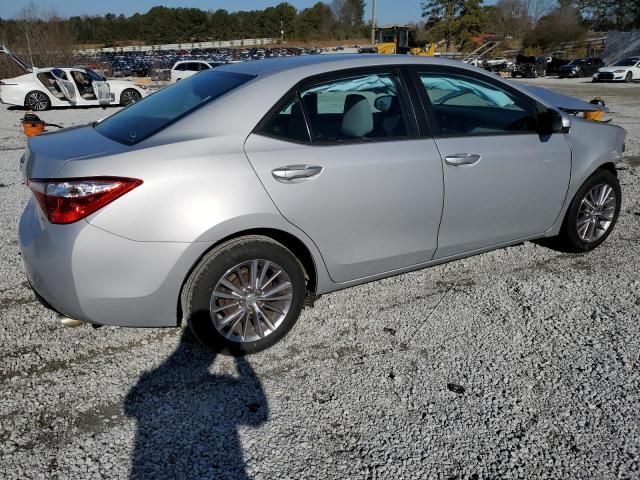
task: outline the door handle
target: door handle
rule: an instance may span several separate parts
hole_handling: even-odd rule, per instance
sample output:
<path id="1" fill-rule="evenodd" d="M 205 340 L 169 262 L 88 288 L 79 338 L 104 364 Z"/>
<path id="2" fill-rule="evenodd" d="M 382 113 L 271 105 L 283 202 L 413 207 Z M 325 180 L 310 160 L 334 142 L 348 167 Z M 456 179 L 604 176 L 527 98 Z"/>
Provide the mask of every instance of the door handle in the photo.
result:
<path id="1" fill-rule="evenodd" d="M 472 165 L 477 163 L 481 158 L 481 154 L 461 153 L 450 155 L 445 157 L 445 162 L 449 165 L 453 166 Z"/>
<path id="2" fill-rule="evenodd" d="M 272 175 L 276 180 L 285 183 L 296 183 L 296 181 L 303 181 L 318 176 L 325 169 L 321 166 L 313 165 L 290 165 L 288 166 L 280 167 L 273 170 Z"/>

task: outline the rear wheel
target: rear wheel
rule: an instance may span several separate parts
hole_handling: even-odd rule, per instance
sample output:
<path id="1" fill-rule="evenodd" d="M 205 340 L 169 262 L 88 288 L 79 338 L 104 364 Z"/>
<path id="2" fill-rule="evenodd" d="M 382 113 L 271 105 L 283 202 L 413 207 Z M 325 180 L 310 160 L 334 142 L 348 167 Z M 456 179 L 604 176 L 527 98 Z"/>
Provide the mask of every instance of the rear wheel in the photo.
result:
<path id="1" fill-rule="evenodd" d="M 47 110 L 51 108 L 51 102 L 48 96 L 44 92 L 40 91 L 30 91 L 25 97 L 24 107 L 30 110 L 35 111 L 43 111 Z"/>
<path id="2" fill-rule="evenodd" d="M 621 203 L 621 189 L 617 177 L 611 172 L 604 170 L 597 170 L 580 188 L 572 201 L 566 214 L 562 229 L 558 238 L 559 246 L 568 251 L 577 252 L 584 252 L 594 249 L 606 239 L 614 228 L 619 214 Z"/>
<path id="3" fill-rule="evenodd" d="M 131 104 L 135 103 L 141 99 L 141 94 L 137 91 L 133 89 L 126 89 L 121 93 L 120 100 L 120 105 L 127 106 Z"/>
<path id="4" fill-rule="evenodd" d="M 236 355 L 261 351 L 271 346 L 284 337 L 296 322 L 303 307 L 306 288 L 303 270 L 295 256 L 284 246 L 267 237 L 259 236 L 245 236 L 222 244 L 207 254 L 196 268 L 185 285 L 182 297 L 183 308 L 190 327 L 201 343 L 213 350 Z"/>

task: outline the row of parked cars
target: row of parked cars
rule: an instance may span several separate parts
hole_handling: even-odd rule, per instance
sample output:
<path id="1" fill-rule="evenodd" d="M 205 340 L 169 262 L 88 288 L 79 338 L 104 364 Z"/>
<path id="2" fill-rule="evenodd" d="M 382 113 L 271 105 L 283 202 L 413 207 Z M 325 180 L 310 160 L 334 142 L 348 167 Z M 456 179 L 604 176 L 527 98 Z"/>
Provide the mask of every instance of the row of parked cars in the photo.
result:
<path id="1" fill-rule="evenodd" d="M 508 73 L 513 77 L 531 78 L 542 77 L 549 75 L 555 75 L 561 78 L 569 78 L 592 77 L 593 82 L 604 81 L 618 81 L 629 82 L 640 79 L 640 57 L 627 57 L 615 62 L 611 66 L 606 66 L 602 59 L 595 57 L 587 57 L 572 60 L 540 56 L 529 56 L 519 55 L 513 60 L 502 57 L 487 60 L 474 59 L 467 62 L 484 68 L 491 71 Z"/>
<path id="2" fill-rule="evenodd" d="M 225 48 L 203 48 L 156 50 L 144 52 L 107 52 L 90 56 L 83 59 L 87 65 L 95 69 L 107 69 L 110 77 L 153 77 L 170 70 L 178 62 L 191 61 L 210 62 L 221 64 L 268 58 L 273 58 L 302 55 L 313 55 L 321 52 L 316 48 L 260 48 L 256 47 L 239 49 Z"/>

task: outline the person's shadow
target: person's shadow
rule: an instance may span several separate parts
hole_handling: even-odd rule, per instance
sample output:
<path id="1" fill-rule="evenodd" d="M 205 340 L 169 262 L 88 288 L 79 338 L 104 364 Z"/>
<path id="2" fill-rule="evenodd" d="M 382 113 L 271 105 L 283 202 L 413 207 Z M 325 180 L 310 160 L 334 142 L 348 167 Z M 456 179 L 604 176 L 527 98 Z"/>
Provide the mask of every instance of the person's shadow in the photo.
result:
<path id="1" fill-rule="evenodd" d="M 136 419 L 137 427 L 130 479 L 248 479 L 244 458 L 237 431 L 238 425 L 258 426 L 264 423 L 268 416 L 268 405 L 261 384 L 247 361 L 240 357 L 234 359 L 238 375 L 214 375 L 208 371 L 215 358 L 215 354 L 201 347 L 186 328 L 178 347 L 164 363 L 154 370 L 142 374 L 138 382 L 128 393 L 124 403 L 125 415 Z"/>

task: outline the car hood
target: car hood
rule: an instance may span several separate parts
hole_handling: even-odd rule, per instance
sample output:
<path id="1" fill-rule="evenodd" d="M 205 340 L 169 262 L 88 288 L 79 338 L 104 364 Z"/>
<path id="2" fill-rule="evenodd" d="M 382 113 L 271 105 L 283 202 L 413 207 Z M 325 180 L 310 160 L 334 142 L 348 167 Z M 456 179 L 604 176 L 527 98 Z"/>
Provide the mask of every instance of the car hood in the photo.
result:
<path id="1" fill-rule="evenodd" d="M 67 161 L 95 157 L 122 151 L 128 147 L 100 135 L 91 125 L 85 125 L 70 128 L 50 133 L 43 134 L 30 138 L 22 165 L 23 178 L 52 178 Z"/>
<path id="2" fill-rule="evenodd" d="M 600 105 L 590 103 L 574 97 L 551 91 L 541 87 L 524 84 L 518 84 L 519 87 L 523 88 L 530 93 L 534 95 L 548 105 L 569 112 L 603 111 L 608 112 L 608 108 Z"/>

